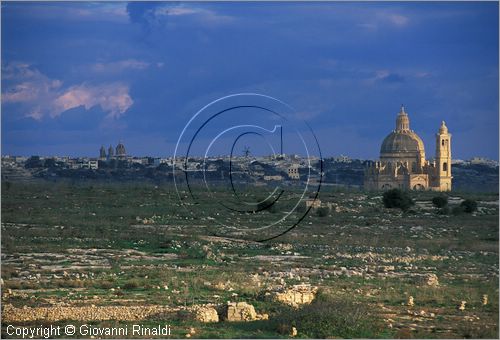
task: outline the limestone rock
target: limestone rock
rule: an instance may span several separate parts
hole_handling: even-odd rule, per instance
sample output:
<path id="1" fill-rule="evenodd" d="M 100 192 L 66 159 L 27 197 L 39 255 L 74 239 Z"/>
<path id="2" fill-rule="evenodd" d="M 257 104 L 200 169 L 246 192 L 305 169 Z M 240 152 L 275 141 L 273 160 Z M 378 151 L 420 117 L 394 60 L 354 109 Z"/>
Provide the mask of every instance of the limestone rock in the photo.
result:
<path id="1" fill-rule="evenodd" d="M 197 306 L 193 307 L 193 314 L 194 318 L 198 321 L 205 322 L 203 323 L 219 322 L 219 317 L 216 309 L 212 307 L 206 306 Z"/>
<path id="2" fill-rule="evenodd" d="M 251 305 L 245 302 L 228 302 L 227 306 L 226 306 L 224 315 L 224 319 L 228 321 L 252 321 L 257 319 L 257 314 L 253 305 Z"/>
<path id="3" fill-rule="evenodd" d="M 483 306 L 488 304 L 488 294 L 487 296 L 486 294 L 482 296 L 482 304 Z"/>
<path id="4" fill-rule="evenodd" d="M 314 287 L 308 284 L 303 284 L 299 285 L 296 285 L 288 289 L 276 292 L 274 299 L 279 302 L 295 307 L 302 305 L 311 303 L 314 299 L 317 291 L 317 287 Z"/>
<path id="5" fill-rule="evenodd" d="M 425 284 L 429 286 L 437 286 L 439 285 L 439 281 L 437 275 L 435 274 L 427 274 L 425 278 Z"/>
<path id="6" fill-rule="evenodd" d="M 257 320 L 267 320 L 269 319 L 269 315 L 266 313 L 262 314 L 257 314 Z"/>

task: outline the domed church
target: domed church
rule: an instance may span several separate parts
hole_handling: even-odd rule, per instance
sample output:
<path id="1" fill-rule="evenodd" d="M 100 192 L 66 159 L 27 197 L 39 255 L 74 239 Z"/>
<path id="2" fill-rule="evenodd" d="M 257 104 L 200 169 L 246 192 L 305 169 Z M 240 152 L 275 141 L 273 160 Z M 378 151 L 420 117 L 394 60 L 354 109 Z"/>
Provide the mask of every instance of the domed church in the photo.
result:
<path id="1" fill-rule="evenodd" d="M 410 128 L 410 121 L 403 105 L 396 119 L 396 128 L 383 140 L 380 151 L 380 161 L 373 162 L 365 171 L 364 186 L 366 190 L 385 190 L 393 188 L 399 188 L 405 190 L 424 190 L 447 191 L 451 190 L 451 136 L 443 120 L 436 137 L 436 159 L 432 162 L 425 159 L 425 153 L 424 144 L 420 137 Z"/>

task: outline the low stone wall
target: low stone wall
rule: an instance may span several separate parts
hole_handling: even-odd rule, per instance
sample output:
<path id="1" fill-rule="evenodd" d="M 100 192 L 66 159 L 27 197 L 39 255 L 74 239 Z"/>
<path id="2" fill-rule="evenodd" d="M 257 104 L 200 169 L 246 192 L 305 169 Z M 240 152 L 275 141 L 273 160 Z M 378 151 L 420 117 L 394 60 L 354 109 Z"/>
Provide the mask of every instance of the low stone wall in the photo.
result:
<path id="1" fill-rule="evenodd" d="M 253 306 L 245 302 L 231 302 L 226 305 L 218 305 L 219 313 L 215 305 L 198 305 L 187 307 L 171 307 L 154 305 L 148 306 L 105 306 L 57 307 L 30 307 L 26 306 L 19 308 L 9 304 L 3 305 L 2 316 L 4 322 L 22 322 L 45 321 L 53 322 L 67 320 L 90 321 L 103 321 L 108 320 L 127 321 L 150 320 L 167 320 L 171 319 L 173 315 L 180 313 L 186 313 L 187 316 L 198 321 L 206 323 L 217 322 L 221 320 L 232 321 L 244 321 L 263 320 L 268 318 L 268 314 L 258 315 Z"/>
<path id="2" fill-rule="evenodd" d="M 2 317 L 4 322 L 26 322 L 39 320 L 50 321 L 74 320 L 97 321 L 111 320 L 130 321 L 149 319 L 168 319 L 168 315 L 177 309 L 163 306 L 93 306 L 71 307 L 28 307 L 18 308 L 9 304 L 3 306 Z"/>

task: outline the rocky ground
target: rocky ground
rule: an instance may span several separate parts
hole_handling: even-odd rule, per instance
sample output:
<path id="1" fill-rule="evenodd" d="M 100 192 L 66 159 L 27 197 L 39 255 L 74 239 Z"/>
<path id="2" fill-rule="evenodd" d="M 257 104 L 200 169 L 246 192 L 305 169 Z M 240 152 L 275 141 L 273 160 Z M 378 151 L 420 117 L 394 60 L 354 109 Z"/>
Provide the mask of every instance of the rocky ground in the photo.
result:
<path id="1" fill-rule="evenodd" d="M 395 337 L 496 337 L 498 333 L 498 195 L 474 195 L 480 207 L 474 214 L 441 214 L 431 205 L 431 193 L 417 195 L 414 209 L 407 213 L 383 208 L 380 195 L 360 192 L 323 192 L 321 199 L 332 207 L 328 216 L 321 217 L 312 213 L 301 226 L 276 240 L 262 243 L 209 235 L 203 223 L 187 221 L 178 210 L 167 211 L 146 205 L 155 197 L 161 197 L 162 193 L 119 187 L 110 189 L 117 199 L 142 201 L 133 209 L 122 210 L 120 202 L 109 201 L 109 196 L 95 194 L 96 188 L 82 187 L 73 199 L 74 190 L 24 186 L 17 189 L 13 186 L 10 193 L 2 193 L 2 336 L 9 337 L 5 332 L 6 324 L 29 325 L 51 322 L 62 325 L 70 321 L 110 325 L 138 321 L 154 323 L 172 323 L 175 337 L 310 337 L 312 333 L 291 323 L 284 326 L 277 323 L 286 307 L 298 311 L 305 306 L 314 304 L 319 294 L 356 302 L 380 321 L 380 330 L 368 336 Z M 450 205 L 457 205 L 468 195 L 456 194 L 450 197 Z M 174 202 L 167 189 L 165 195 Z"/>

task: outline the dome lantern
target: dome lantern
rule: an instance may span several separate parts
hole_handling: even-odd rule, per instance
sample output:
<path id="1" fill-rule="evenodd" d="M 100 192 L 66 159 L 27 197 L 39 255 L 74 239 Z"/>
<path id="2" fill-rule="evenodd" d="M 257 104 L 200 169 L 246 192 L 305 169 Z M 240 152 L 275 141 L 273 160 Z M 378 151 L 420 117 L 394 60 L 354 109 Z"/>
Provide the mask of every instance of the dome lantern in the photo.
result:
<path id="1" fill-rule="evenodd" d="M 410 124 L 408 115 L 405 111 L 405 109 L 404 105 L 401 105 L 401 107 L 400 111 L 397 116 L 396 123 L 396 131 L 400 132 L 403 131 L 408 131 L 410 130 L 409 125 Z"/>

